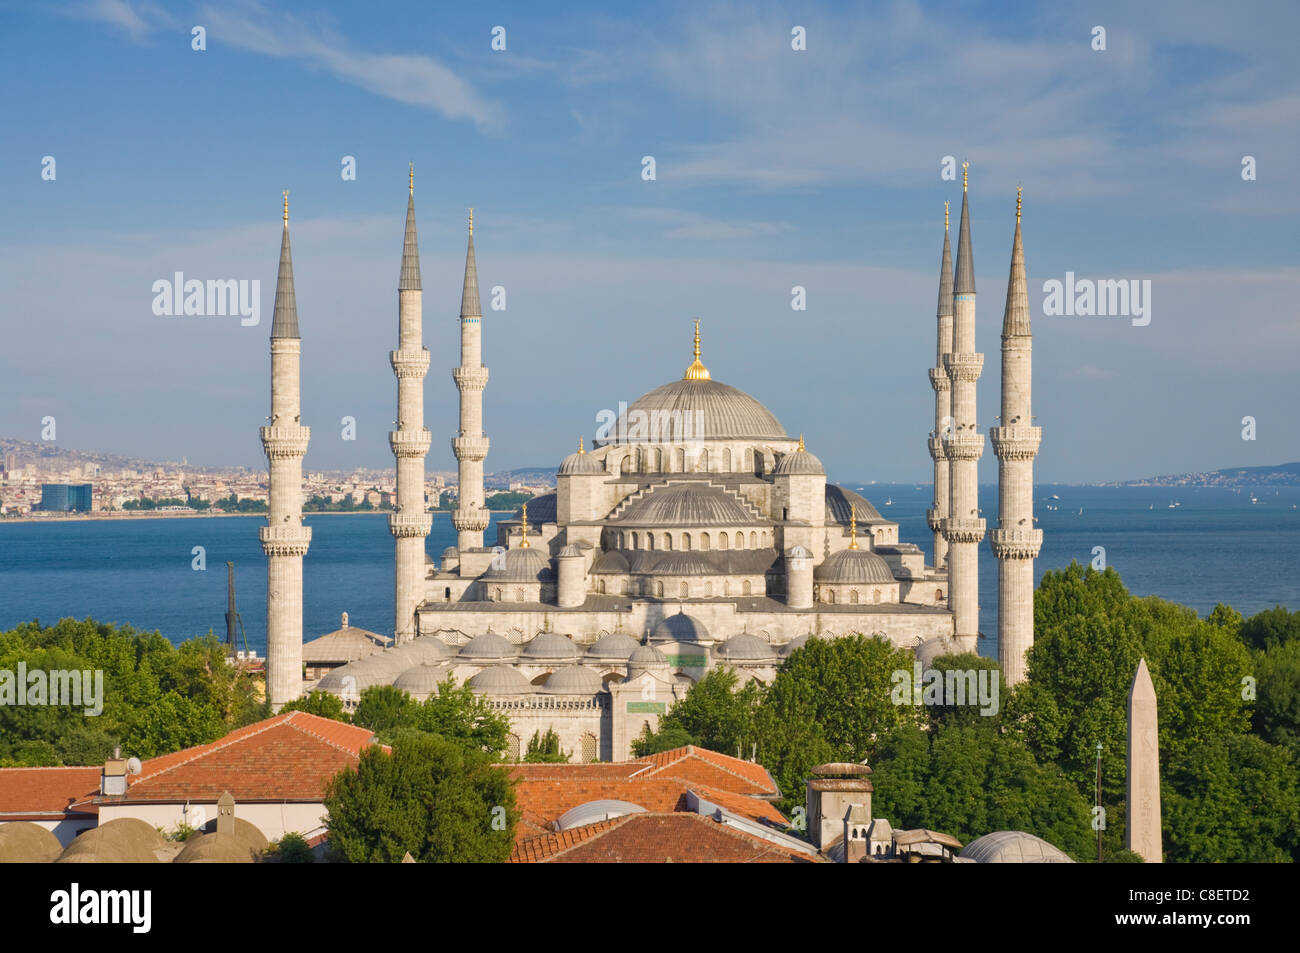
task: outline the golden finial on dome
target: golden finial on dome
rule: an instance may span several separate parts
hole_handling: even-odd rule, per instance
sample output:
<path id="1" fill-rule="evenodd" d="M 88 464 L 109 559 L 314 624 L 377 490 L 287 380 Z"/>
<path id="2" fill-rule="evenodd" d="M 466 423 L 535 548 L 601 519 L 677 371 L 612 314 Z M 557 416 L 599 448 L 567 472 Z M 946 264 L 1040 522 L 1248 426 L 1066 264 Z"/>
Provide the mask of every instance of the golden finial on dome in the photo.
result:
<path id="1" fill-rule="evenodd" d="M 286 226 L 289 220 L 288 195 L 288 190 L 283 190 L 283 220 Z"/>
<path id="2" fill-rule="evenodd" d="M 951 204 L 947 201 L 944 202 L 945 208 L 945 231 L 949 231 L 949 206 Z"/>
<path id="3" fill-rule="evenodd" d="M 856 506 L 854 503 L 851 507 L 851 522 L 850 526 L 851 534 L 851 541 L 848 549 L 855 550 L 859 549 L 856 534 Z"/>
<path id="4" fill-rule="evenodd" d="M 528 538 L 527 505 L 525 502 L 522 512 L 522 535 L 521 548 L 529 548 L 530 544 Z"/>
<path id="5" fill-rule="evenodd" d="M 411 194 L 413 194 L 413 183 L 414 177 L 413 166 L 413 162 L 410 163 L 409 180 L 409 189 Z"/>
<path id="6" fill-rule="evenodd" d="M 1017 224 L 1019 224 L 1021 219 L 1022 195 L 1022 187 L 1018 185 L 1017 190 L 1017 197 L 1016 216 Z"/>
<path id="7" fill-rule="evenodd" d="M 468 225 L 469 235 L 473 235 L 473 209 L 471 206 L 469 209 L 469 220 Z"/>
<path id="8" fill-rule="evenodd" d="M 580 437 L 578 452 L 580 454 L 585 454 L 584 438 L 581 434 Z"/>
<path id="9" fill-rule="evenodd" d="M 694 358 L 692 363 L 687 369 L 684 375 L 683 380 L 711 380 L 710 371 L 700 362 L 700 335 L 699 330 L 700 320 L 695 318 L 694 351 Z"/>
<path id="10" fill-rule="evenodd" d="M 805 452 L 805 448 L 804 437 L 801 432 L 799 439 L 798 446 L 798 452 Z"/>
<path id="11" fill-rule="evenodd" d="M 963 192 L 967 191 L 969 161 L 963 161 Z"/>

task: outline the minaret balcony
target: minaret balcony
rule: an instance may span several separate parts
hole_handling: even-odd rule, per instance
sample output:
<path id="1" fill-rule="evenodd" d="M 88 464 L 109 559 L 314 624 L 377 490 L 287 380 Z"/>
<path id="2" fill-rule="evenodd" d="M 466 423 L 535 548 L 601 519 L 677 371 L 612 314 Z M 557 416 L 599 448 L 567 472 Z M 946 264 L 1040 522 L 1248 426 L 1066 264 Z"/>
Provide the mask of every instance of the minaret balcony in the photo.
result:
<path id="1" fill-rule="evenodd" d="M 432 513 L 404 513 L 394 512 L 389 514 L 389 526 L 391 534 L 398 538 L 425 537 L 430 534 L 432 523 Z"/>
<path id="2" fill-rule="evenodd" d="M 995 455 L 1001 459 L 1012 460 L 1032 460 L 1037 454 L 1041 440 L 1042 428 L 1037 426 L 1013 425 L 990 428 L 989 434 L 994 450 Z"/>
<path id="3" fill-rule="evenodd" d="M 978 543 L 983 539 L 986 531 L 986 521 L 981 518 L 960 518 L 948 517 L 943 520 L 942 531 L 945 538 L 949 543 Z"/>
<path id="4" fill-rule="evenodd" d="M 264 450 L 269 459 L 281 459 L 305 456 L 310 436 L 310 427 L 290 424 L 286 425 L 265 426 L 260 428 L 260 435 Z"/>
<path id="5" fill-rule="evenodd" d="M 1037 557 L 1043 541 L 1043 531 L 1039 529 L 1030 529 L 1016 528 L 1010 529 L 996 528 L 990 532 L 990 544 L 996 558 L 1001 559 L 1032 559 Z"/>
<path id="6" fill-rule="evenodd" d="M 946 515 L 937 508 L 929 508 L 926 513 L 927 525 L 932 532 L 942 532 L 943 524 Z"/>
<path id="7" fill-rule="evenodd" d="M 488 381 L 489 371 L 487 367 L 481 365 L 472 367 L 459 367 L 453 368 L 453 377 L 457 387 L 461 391 L 480 391 L 484 389 Z"/>
<path id="8" fill-rule="evenodd" d="M 929 368 L 928 373 L 932 388 L 937 392 L 949 391 L 951 383 L 945 368 Z"/>
<path id="9" fill-rule="evenodd" d="M 407 348 L 396 350 L 390 352 L 390 362 L 398 379 L 409 378 L 422 378 L 426 375 L 430 360 L 430 355 L 427 348 Z"/>
<path id="10" fill-rule="evenodd" d="M 389 432 L 390 445 L 395 456 L 401 458 L 422 457 L 426 455 L 431 443 L 431 433 L 426 427 L 419 430 L 401 430 Z"/>
<path id="11" fill-rule="evenodd" d="M 928 445 L 930 454 L 933 460 L 938 461 L 947 459 L 947 453 L 942 438 L 936 436 L 928 437 Z"/>
<path id="12" fill-rule="evenodd" d="M 489 439 L 482 435 L 463 435 L 452 439 L 452 447 L 457 460 L 482 461 L 487 456 L 489 448 Z"/>
<path id="13" fill-rule="evenodd" d="M 984 358 L 983 353 L 948 353 L 943 356 L 944 367 L 950 380 L 955 383 L 960 382 L 968 382 L 972 383 L 978 380 L 981 375 Z"/>
<path id="14" fill-rule="evenodd" d="M 266 525 L 259 527 L 259 539 L 266 556 L 303 556 L 307 552 L 312 536 L 312 530 L 309 526 L 299 525 Z"/>
<path id="15" fill-rule="evenodd" d="M 491 512 L 486 508 L 472 509 L 457 510 L 452 513 L 452 522 L 455 529 L 461 531 L 480 532 L 486 530 L 490 522 Z"/>
<path id="16" fill-rule="evenodd" d="M 951 435 L 943 441 L 946 457 L 950 460 L 978 460 L 982 455 L 984 447 L 984 435 L 975 431 L 962 431 Z"/>

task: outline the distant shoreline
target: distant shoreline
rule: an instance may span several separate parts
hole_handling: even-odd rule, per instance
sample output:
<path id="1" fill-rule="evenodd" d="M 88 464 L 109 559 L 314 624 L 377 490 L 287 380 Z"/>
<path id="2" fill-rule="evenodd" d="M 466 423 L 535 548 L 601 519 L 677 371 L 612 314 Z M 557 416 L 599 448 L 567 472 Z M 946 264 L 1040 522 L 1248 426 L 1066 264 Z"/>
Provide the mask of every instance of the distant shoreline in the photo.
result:
<path id="1" fill-rule="evenodd" d="M 189 519 L 201 518 L 266 517 L 266 513 L 233 513 L 140 511 L 128 513 L 100 513 L 51 516 L 10 516 L 0 517 L 0 525 L 24 523 L 53 523 L 145 520 L 174 518 Z M 357 510 L 353 511 L 312 511 L 303 513 L 303 517 L 355 515 L 372 516 L 387 515 L 391 510 Z M 494 514 L 513 514 L 515 509 L 489 510 Z M 444 510 L 435 510 L 430 515 L 445 513 L 450 516 L 456 511 Z"/>

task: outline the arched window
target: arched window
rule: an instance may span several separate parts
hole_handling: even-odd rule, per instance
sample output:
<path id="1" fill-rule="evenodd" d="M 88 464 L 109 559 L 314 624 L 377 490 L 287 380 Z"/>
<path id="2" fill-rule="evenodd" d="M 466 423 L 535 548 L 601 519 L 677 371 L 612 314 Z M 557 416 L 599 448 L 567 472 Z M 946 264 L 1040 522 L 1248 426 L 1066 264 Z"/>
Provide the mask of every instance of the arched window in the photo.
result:
<path id="1" fill-rule="evenodd" d="M 680 584 L 680 594 L 681 598 L 689 598 L 689 587 L 687 581 L 682 581 Z"/>
<path id="2" fill-rule="evenodd" d="M 516 588 L 515 593 L 515 602 L 524 602 L 524 592 L 522 588 Z"/>
<path id="3" fill-rule="evenodd" d="M 942 589 L 936 589 L 935 594 L 935 600 L 936 604 L 942 602 L 944 597 Z"/>
<path id="4" fill-rule="evenodd" d="M 758 537 L 756 532 L 751 531 L 750 536 L 750 548 L 758 548 Z"/>
<path id="5" fill-rule="evenodd" d="M 621 549 L 625 548 L 625 538 L 623 533 L 619 531 L 618 538 L 618 548 Z"/>
<path id="6" fill-rule="evenodd" d="M 591 763 L 597 761 L 597 738 L 593 733 L 587 732 L 582 735 L 580 739 L 580 757 L 581 763 Z"/>
<path id="7" fill-rule="evenodd" d="M 445 587 L 445 597 L 446 601 L 451 601 L 451 587 Z"/>
<path id="8" fill-rule="evenodd" d="M 623 456 L 620 466 L 620 471 L 624 474 L 628 474 L 631 472 L 632 462 L 631 454 L 630 453 Z"/>
<path id="9" fill-rule="evenodd" d="M 655 549 L 655 541 L 653 533 L 647 533 L 647 547 L 650 551 Z"/>
<path id="10" fill-rule="evenodd" d="M 710 457 L 708 449 L 704 449 L 700 452 L 698 469 L 701 471 L 708 471 Z"/>
<path id="11" fill-rule="evenodd" d="M 835 597 L 834 590 L 828 589 L 826 592 L 826 604 L 835 604 Z"/>
<path id="12" fill-rule="evenodd" d="M 752 586 L 750 580 L 745 580 L 743 583 L 742 590 L 743 594 L 748 596 L 752 594 Z"/>
<path id="13" fill-rule="evenodd" d="M 731 585 L 730 580 L 724 580 L 724 595 L 730 596 L 731 592 Z"/>
<path id="14" fill-rule="evenodd" d="M 683 533 L 682 538 L 682 549 L 689 551 L 691 548 L 691 537 L 689 533 Z"/>
<path id="15" fill-rule="evenodd" d="M 606 583 L 604 579 L 598 580 L 598 594 L 606 594 Z"/>
<path id="16" fill-rule="evenodd" d="M 745 450 L 745 470 L 749 472 L 756 472 L 755 467 L 755 452 L 752 447 Z"/>
<path id="17" fill-rule="evenodd" d="M 634 531 L 631 535 L 631 549 L 639 549 L 639 534 Z"/>
<path id="18" fill-rule="evenodd" d="M 724 448 L 722 452 L 722 465 L 721 469 L 725 472 L 730 472 L 732 467 L 732 453 L 730 448 Z"/>
<path id="19" fill-rule="evenodd" d="M 729 538 L 727 532 L 724 531 L 719 534 L 719 548 L 726 551 L 729 547 Z"/>
<path id="20" fill-rule="evenodd" d="M 624 595 L 628 595 L 628 580 L 625 579 L 620 581 L 620 594 Z"/>
<path id="21" fill-rule="evenodd" d="M 654 454 L 655 472 L 662 472 L 664 468 L 664 451 L 661 449 L 655 449 Z"/>
<path id="22" fill-rule="evenodd" d="M 510 761 L 519 761 L 521 752 L 520 747 L 520 740 L 519 736 L 513 733 L 507 733 L 507 759 Z"/>
<path id="23" fill-rule="evenodd" d="M 850 593 L 850 604 L 859 604 L 859 593 L 857 589 L 852 589 Z M 877 592 L 877 602 L 878 600 L 878 590 Z"/>
<path id="24" fill-rule="evenodd" d="M 713 594 L 712 583 L 711 581 L 706 581 L 704 585 L 704 593 L 705 597 L 712 597 Z"/>
<path id="25" fill-rule="evenodd" d="M 702 551 L 708 551 L 710 548 L 710 534 L 707 532 L 702 532 L 700 542 L 700 547 Z"/>
<path id="26" fill-rule="evenodd" d="M 663 541 L 665 551 L 666 550 L 672 550 L 672 538 L 671 533 L 665 533 Z"/>
<path id="27" fill-rule="evenodd" d="M 662 581 L 660 581 L 655 583 L 655 595 L 660 598 L 662 598 L 664 594 L 664 587 Z"/>
<path id="28" fill-rule="evenodd" d="M 736 533 L 736 544 L 735 548 L 742 550 L 745 548 L 745 539 L 743 531 Z"/>
<path id="29" fill-rule="evenodd" d="M 674 451 L 675 459 L 675 463 L 674 470 L 678 472 L 684 472 L 686 468 L 685 459 L 685 454 L 684 449 L 679 448 Z"/>
<path id="30" fill-rule="evenodd" d="M 875 589 L 873 592 L 873 603 L 879 604 L 881 600 L 881 593 L 879 589 Z"/>

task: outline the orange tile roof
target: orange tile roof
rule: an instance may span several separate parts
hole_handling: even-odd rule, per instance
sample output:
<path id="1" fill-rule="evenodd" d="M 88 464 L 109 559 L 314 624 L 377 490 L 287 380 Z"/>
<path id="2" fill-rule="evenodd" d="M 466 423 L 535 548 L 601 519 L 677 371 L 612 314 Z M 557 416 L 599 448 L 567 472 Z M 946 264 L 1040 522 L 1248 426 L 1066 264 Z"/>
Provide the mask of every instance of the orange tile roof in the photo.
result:
<path id="1" fill-rule="evenodd" d="M 779 788 L 767 770 L 760 764 L 743 760 L 692 745 L 644 757 L 636 762 L 646 766 L 634 777 L 650 777 L 664 775 L 697 781 L 717 788 L 760 797 L 780 798 Z"/>
<path id="2" fill-rule="evenodd" d="M 564 832 L 568 840 L 558 840 L 563 835 L 543 835 L 517 845 L 512 855 L 512 862 L 602 863 L 685 863 L 702 862 L 756 863 L 817 862 L 815 858 L 692 813 L 647 813 L 633 814 Z"/>
<path id="3" fill-rule="evenodd" d="M 99 790 L 101 767 L 39 767 L 35 768 L 0 768 L 0 817 L 5 820 L 34 819 L 43 815 L 97 814 L 97 809 L 85 801 Z"/>
<path id="4" fill-rule="evenodd" d="M 98 798 L 99 803 L 130 803 L 139 801 L 214 800 L 227 790 L 239 801 L 315 801 L 323 797 L 326 782 L 341 769 L 356 766 L 360 752 L 374 741 L 370 730 L 294 710 L 232 732 L 213 743 L 150 759 L 130 782 L 126 796 Z"/>

